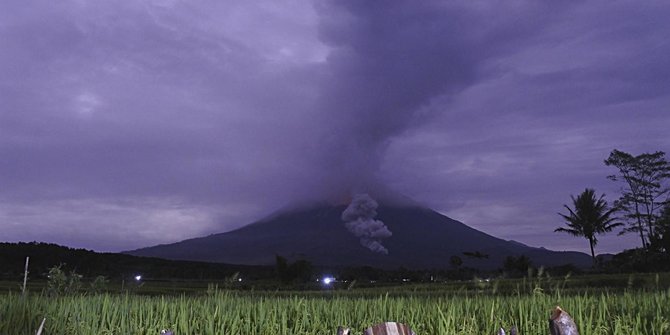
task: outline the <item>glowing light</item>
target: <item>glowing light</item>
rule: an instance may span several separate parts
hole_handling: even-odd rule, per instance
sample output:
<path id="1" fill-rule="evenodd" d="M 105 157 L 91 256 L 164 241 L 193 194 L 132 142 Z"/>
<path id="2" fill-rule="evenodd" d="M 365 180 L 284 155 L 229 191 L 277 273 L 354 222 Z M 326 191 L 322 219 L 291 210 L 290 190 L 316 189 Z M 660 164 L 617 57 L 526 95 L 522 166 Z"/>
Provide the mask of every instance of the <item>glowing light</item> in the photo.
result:
<path id="1" fill-rule="evenodd" d="M 143 278 L 142 277 L 141 275 L 137 275 L 133 278 L 137 281 L 139 281 Z"/>
<path id="2" fill-rule="evenodd" d="M 331 277 L 324 277 L 322 280 L 322 281 L 325 285 L 329 285 L 335 281 L 335 278 Z"/>

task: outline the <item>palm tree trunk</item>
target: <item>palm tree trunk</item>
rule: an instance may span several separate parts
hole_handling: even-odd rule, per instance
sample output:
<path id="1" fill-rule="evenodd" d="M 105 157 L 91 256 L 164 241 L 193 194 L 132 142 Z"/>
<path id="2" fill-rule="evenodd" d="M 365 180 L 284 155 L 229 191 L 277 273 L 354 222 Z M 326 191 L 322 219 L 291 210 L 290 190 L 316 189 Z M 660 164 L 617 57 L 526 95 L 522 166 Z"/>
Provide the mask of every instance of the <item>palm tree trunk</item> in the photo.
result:
<path id="1" fill-rule="evenodd" d="M 589 238 L 589 240 L 591 252 L 593 264 L 592 267 L 595 268 L 596 266 L 596 259 L 594 251 L 594 246 L 593 239 Z"/>

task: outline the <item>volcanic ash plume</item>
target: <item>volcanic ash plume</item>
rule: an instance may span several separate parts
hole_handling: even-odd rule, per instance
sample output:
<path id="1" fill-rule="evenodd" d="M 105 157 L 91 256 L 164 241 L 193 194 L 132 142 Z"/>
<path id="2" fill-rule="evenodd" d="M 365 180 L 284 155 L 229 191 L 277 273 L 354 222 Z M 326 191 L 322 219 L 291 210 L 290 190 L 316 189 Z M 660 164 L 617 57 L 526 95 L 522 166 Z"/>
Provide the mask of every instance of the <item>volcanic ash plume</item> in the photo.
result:
<path id="1" fill-rule="evenodd" d="M 377 216 L 376 210 L 378 206 L 377 202 L 367 194 L 358 194 L 353 197 L 352 201 L 342 214 L 342 218 L 348 230 L 356 236 L 360 238 L 360 243 L 367 248 L 374 252 L 388 254 L 388 250 L 381 244 L 381 240 L 389 237 L 393 234 L 385 225 L 382 221 L 373 219 Z"/>

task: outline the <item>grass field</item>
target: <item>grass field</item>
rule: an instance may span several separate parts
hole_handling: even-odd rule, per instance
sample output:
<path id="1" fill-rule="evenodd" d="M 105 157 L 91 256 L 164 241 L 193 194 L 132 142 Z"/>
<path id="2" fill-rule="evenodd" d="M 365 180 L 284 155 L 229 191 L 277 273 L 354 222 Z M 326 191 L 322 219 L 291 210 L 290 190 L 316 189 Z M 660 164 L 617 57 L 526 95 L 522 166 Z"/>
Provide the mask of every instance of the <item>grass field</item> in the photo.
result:
<path id="1" fill-rule="evenodd" d="M 238 334 L 242 335 L 267 334 L 334 334 L 337 325 L 348 325 L 359 333 L 366 327 L 376 323 L 392 320 L 407 323 L 419 334 L 494 334 L 499 327 L 516 325 L 522 334 L 548 334 L 547 321 L 551 309 L 558 304 L 573 315 L 582 335 L 603 334 L 670 334 L 670 292 L 665 281 L 666 275 L 637 276 L 639 283 L 650 283 L 640 286 L 634 285 L 635 277 L 626 280 L 630 287 L 608 287 L 603 278 L 601 288 L 567 289 L 569 282 L 583 279 L 556 280 L 528 279 L 497 283 L 476 280 L 472 283 L 449 283 L 412 285 L 371 289 L 335 290 L 305 292 L 220 290 L 212 287 L 188 294 L 146 295 L 131 293 L 78 294 L 56 297 L 34 294 L 23 297 L 15 291 L 0 295 L 0 335 L 34 334 L 43 317 L 47 318 L 44 334 L 158 334 L 161 329 L 170 328 L 177 334 Z"/>

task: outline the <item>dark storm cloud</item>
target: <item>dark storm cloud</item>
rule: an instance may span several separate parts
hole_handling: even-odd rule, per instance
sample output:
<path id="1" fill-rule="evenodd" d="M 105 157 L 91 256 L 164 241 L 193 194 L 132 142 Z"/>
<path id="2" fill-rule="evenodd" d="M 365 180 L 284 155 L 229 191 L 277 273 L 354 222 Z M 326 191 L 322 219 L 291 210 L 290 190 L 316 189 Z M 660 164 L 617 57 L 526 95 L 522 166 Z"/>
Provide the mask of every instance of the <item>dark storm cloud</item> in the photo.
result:
<path id="1" fill-rule="evenodd" d="M 378 167 L 392 138 L 421 123 L 431 113 L 427 109 L 433 98 L 441 96 L 451 97 L 484 76 L 483 67 L 486 60 L 513 50 L 517 40 L 532 36 L 542 30 L 543 19 L 558 16 L 561 10 L 556 6 L 532 5 L 522 8 L 502 8 L 498 6 L 476 8 L 465 2 L 403 1 L 382 2 L 372 1 L 332 1 L 319 3 L 320 22 L 319 29 L 321 39 L 332 48 L 327 59 L 327 73 L 322 84 L 318 108 L 330 126 L 324 140 L 324 169 L 332 169 L 335 176 L 333 184 L 353 189 L 370 187 L 375 181 Z M 498 10 L 510 9 L 510 17 L 502 19 L 498 16 Z"/>
<path id="2" fill-rule="evenodd" d="M 667 134 L 669 90 L 667 58 L 660 55 L 670 53 L 670 46 L 664 38 L 670 27 L 663 18 L 669 11 L 663 3 L 641 5 L 631 2 L 610 6 L 594 3 L 580 4 L 567 9 L 561 20 L 548 22 L 539 38 L 518 45 L 516 51 L 490 60 L 486 66 L 492 73 L 444 104 L 445 112 L 433 120 L 432 124 L 410 132 L 391 147 L 382 168 L 389 181 L 413 197 L 428 200 L 429 205 L 497 236 L 515 239 L 536 245 L 551 245 L 560 249 L 581 248 L 575 239 L 549 233 L 561 223 L 555 213 L 586 187 L 594 187 L 611 201 L 618 197 L 618 187 L 604 177 L 615 172 L 601 163 L 612 149 L 617 148 L 635 153 L 670 149 L 670 138 Z M 599 251 L 613 251 L 636 245 L 634 238 L 610 236 L 601 240 Z"/>
<path id="3" fill-rule="evenodd" d="M 670 139 L 667 133 L 670 79 L 668 5 L 663 2 L 577 2 L 369 1 L 195 2 L 177 1 L 91 2 L 73 1 L 4 1 L 0 21 L 0 240 L 44 240 L 102 250 L 128 249 L 226 230 L 249 222 L 293 201 L 305 201 L 384 185 L 494 235 L 548 247 L 585 250 L 583 241 L 550 233 L 560 224 L 556 212 L 584 187 L 594 187 L 614 200 L 618 188 L 603 178 L 612 172 L 601 163 L 612 148 L 635 152 L 670 150 Z M 635 241 L 611 243 L 602 239 L 603 252 L 634 245 Z"/>
<path id="4" fill-rule="evenodd" d="M 127 3 L 66 1 L 57 4 L 45 1 L 32 3 L 6 2 L 0 20 L 0 72 L 0 95 L 3 102 L 0 113 L 0 172 L 3 225 L 9 225 L 5 239 L 48 239 L 81 246 L 84 240 L 104 239 L 117 250 L 186 236 L 175 232 L 185 228 L 190 236 L 223 229 L 221 223 L 239 226 L 274 209 L 296 192 L 287 186 L 303 175 L 301 155 L 307 145 L 297 134 L 313 137 L 304 126 L 304 113 L 314 91 L 311 87 L 312 67 L 324 56 L 310 18 L 311 7 L 252 5 L 231 2 L 201 6 L 186 2 L 148 1 Z M 282 28 L 268 41 L 264 34 L 273 24 Z M 119 228 L 140 233 L 121 236 Z M 162 217 L 162 221 L 147 219 L 148 214 Z M 86 247 L 103 247 L 86 241 Z"/>
<path id="5" fill-rule="evenodd" d="M 2 115 L 4 168 L 13 191 L 11 195 L 26 194 L 30 197 L 39 197 L 50 192 L 79 196 L 180 194 L 184 196 L 217 196 L 225 178 L 241 190 L 236 196 L 242 195 L 246 179 L 256 179 L 259 175 L 245 176 L 255 167 L 254 160 L 275 159 L 278 168 L 287 163 L 281 159 L 283 147 L 295 147 L 300 143 L 281 137 L 286 129 L 297 127 L 292 110 L 301 104 L 300 99 L 309 99 L 309 90 L 302 87 L 300 70 L 271 66 L 267 56 L 230 36 L 190 21 L 188 15 L 175 15 L 179 10 L 189 14 L 195 10 L 186 5 L 165 9 L 151 3 L 125 4 L 103 3 L 96 5 L 68 2 L 62 5 L 47 5 L 37 11 L 42 18 L 26 13 L 6 26 L 4 35 L 11 37 L 3 49 L 8 50 L 2 63 L 11 77 L 4 77 L 3 95 L 8 103 Z M 265 141 L 277 144 L 276 151 L 259 154 L 257 146 Z M 251 137 L 243 127 L 261 130 Z M 250 148 L 244 148 L 246 142 L 253 142 Z M 275 125 L 285 126 L 276 131 Z"/>

